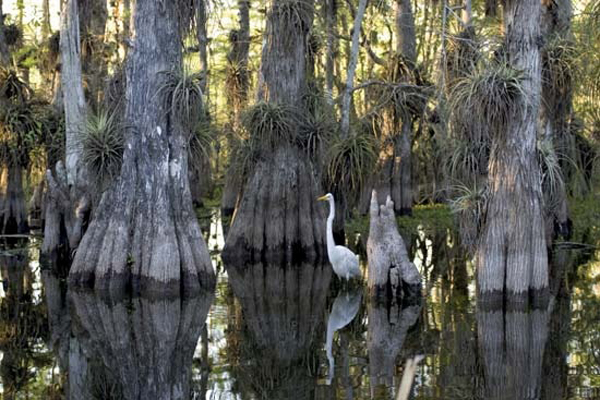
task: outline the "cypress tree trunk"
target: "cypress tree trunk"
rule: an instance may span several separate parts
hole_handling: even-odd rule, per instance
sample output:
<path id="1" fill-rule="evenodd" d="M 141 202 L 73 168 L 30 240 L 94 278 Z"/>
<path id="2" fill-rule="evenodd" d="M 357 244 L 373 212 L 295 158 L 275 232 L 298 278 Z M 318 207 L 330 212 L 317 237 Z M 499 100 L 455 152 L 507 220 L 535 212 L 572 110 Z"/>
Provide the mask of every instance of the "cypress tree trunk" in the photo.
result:
<path id="1" fill-rule="evenodd" d="M 250 4 L 249 0 L 238 0 L 239 16 L 239 29 L 231 32 L 230 35 L 231 49 L 227 61 L 230 66 L 232 74 L 230 77 L 232 85 L 228 88 L 227 97 L 228 103 L 232 110 L 230 121 L 231 128 L 236 133 L 240 127 L 241 112 L 247 103 L 250 78 L 248 63 L 250 39 L 250 21 L 249 14 Z M 240 175 L 232 171 L 228 171 L 225 177 L 225 181 L 221 203 L 221 211 L 224 223 L 223 229 L 226 236 L 230 225 L 229 223 L 236 207 L 242 187 L 245 183 Z M 230 142 L 230 149 L 233 147 Z"/>
<path id="2" fill-rule="evenodd" d="M 413 192 L 412 166 L 413 116 L 408 109 L 398 113 L 396 109 L 387 111 L 384 118 L 391 137 L 393 147 L 383 161 L 381 173 L 377 186 L 380 203 L 388 196 L 393 200 L 395 211 L 401 215 L 408 215 L 412 214 Z M 394 83 L 408 82 L 416 84 L 414 77 L 416 62 L 416 39 L 414 17 L 410 0 L 396 0 L 396 57 L 389 64 L 388 79 Z M 398 63 L 410 71 L 406 74 L 403 68 L 399 69 Z"/>
<path id="3" fill-rule="evenodd" d="M 104 87 L 104 81 L 108 74 L 107 65 L 104 48 L 105 45 L 104 40 L 108 15 L 107 2 L 94 0 L 79 0 L 79 11 L 81 38 L 81 58 L 82 72 L 87 78 L 87 99 L 90 105 L 95 108 L 100 104 L 101 93 Z"/>
<path id="4" fill-rule="evenodd" d="M 128 54 L 125 122 L 128 127 L 120 177 L 102 196 L 93 220 L 82 240 L 74 259 L 69 278 L 72 283 L 91 285 L 98 289 L 122 290 L 127 284 L 147 292 L 159 291 L 163 292 L 196 291 L 202 286 L 211 285 L 214 280 L 212 264 L 192 206 L 187 170 L 188 166 L 185 131 L 180 121 L 164 98 L 156 95 L 167 78 L 162 72 L 181 68 L 182 58 L 178 3 L 149 0 L 138 0 L 135 4 L 133 34 L 133 46 Z"/>
<path id="5" fill-rule="evenodd" d="M 571 72 L 565 66 L 569 62 L 561 58 L 570 56 L 562 54 L 555 54 L 564 50 L 548 49 L 548 44 L 542 54 L 543 65 L 542 94 L 540 117 L 542 129 L 542 141 L 545 146 L 546 157 L 553 157 L 560 166 L 564 167 L 560 154 L 568 153 L 570 135 L 569 119 L 572 109 L 573 86 Z M 566 188 L 566 175 L 564 171 L 552 188 L 543 187 L 548 192 L 546 205 L 547 229 L 550 240 L 553 236 L 560 235 L 568 238 L 571 233 L 572 223 L 569 217 Z M 561 0 L 554 2 L 546 2 L 542 8 L 542 35 L 549 40 L 560 41 L 559 45 L 569 44 L 572 39 L 571 28 L 572 7 L 571 0 Z M 559 57 L 558 61 L 553 58 Z"/>
<path id="6" fill-rule="evenodd" d="M 326 97 L 328 102 L 333 106 L 333 92 L 335 77 L 334 73 L 335 69 L 335 61 L 338 55 L 338 41 L 336 36 L 337 32 L 337 0 L 325 0 L 325 13 L 326 35 L 327 35 L 326 42 L 326 63 L 325 67 L 326 83 Z"/>
<path id="7" fill-rule="evenodd" d="M 22 178 L 23 170 L 20 165 L 15 165 L 14 161 L 9 161 L 7 165 L 3 166 L 0 175 L 0 231 L 4 234 L 18 234 L 25 233 L 29 231 Z"/>
<path id="8" fill-rule="evenodd" d="M 2 0 L 0 0 L 0 65 L 4 66 L 10 63 L 10 56 L 4 32 L 4 17 L 2 5 Z"/>
<path id="9" fill-rule="evenodd" d="M 294 143 L 280 140 L 272 151 L 264 151 L 244 189 L 241 201 L 229 232 L 223 252 L 223 258 L 264 259 L 277 262 L 294 257 L 314 259 L 325 253 L 325 226 L 324 209 L 316 204 L 315 200 L 320 192 L 311 159 Z M 290 0 L 274 0 L 269 9 L 259 78 L 258 99 L 303 112 L 302 97 L 306 90 L 307 54 L 307 41 L 312 24 L 313 2 Z M 290 7 L 292 15 L 299 15 L 301 18 L 286 21 L 285 16 L 290 14 Z"/>
<path id="10" fill-rule="evenodd" d="M 84 223 L 89 211 L 90 203 L 86 194 L 87 186 L 87 174 L 81 160 L 80 135 L 86 119 L 87 109 L 83 88 L 79 26 L 78 0 L 67 0 L 64 5 L 61 15 L 61 33 L 60 40 L 61 62 L 61 89 L 65 115 L 66 137 L 66 167 L 59 161 L 53 171 L 47 170 L 46 175 L 48 190 L 45 205 L 45 218 L 44 239 L 41 250 L 43 260 L 56 266 L 60 263 L 68 262 L 72 250 L 76 248 L 82 236 Z"/>
<path id="11" fill-rule="evenodd" d="M 505 40 L 510 67 L 523 71 L 526 77 L 522 80 L 523 96 L 511 106 L 505 133 L 493 138 L 492 148 L 489 163 L 489 179 L 490 193 L 487 210 L 487 217 L 478 249 L 478 288 L 481 294 L 502 294 L 514 296 L 514 300 L 526 300 L 528 291 L 538 293 L 548 288 L 548 260 L 543 218 L 540 174 L 536 150 L 537 119 L 540 102 L 541 77 L 540 40 L 540 19 L 541 5 L 539 0 L 508 0 L 505 4 L 504 18 L 506 29 Z"/>
<path id="12" fill-rule="evenodd" d="M 394 212 L 394 205 L 388 196 L 386 204 L 379 205 L 376 192 L 373 190 L 370 208 L 370 220 L 369 237 L 367 243 L 367 250 L 369 270 L 369 280 L 368 284 L 370 295 L 377 298 L 391 298 L 393 302 L 405 295 L 420 295 L 421 283 L 421 277 L 415 266 L 410 260 L 405 244 L 398 230 Z"/>
<path id="13" fill-rule="evenodd" d="M 497 17 L 498 0 L 485 0 L 485 13 L 486 17 Z"/>

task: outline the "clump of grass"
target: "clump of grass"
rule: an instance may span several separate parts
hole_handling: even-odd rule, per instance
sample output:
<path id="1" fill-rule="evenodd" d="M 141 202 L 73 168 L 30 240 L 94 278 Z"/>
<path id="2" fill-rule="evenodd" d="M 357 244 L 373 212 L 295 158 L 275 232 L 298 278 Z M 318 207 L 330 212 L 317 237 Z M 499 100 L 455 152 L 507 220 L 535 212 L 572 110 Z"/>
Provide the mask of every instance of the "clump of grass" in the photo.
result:
<path id="1" fill-rule="evenodd" d="M 490 143 L 482 138 L 479 140 L 471 140 L 468 138 L 454 139 L 449 142 L 449 157 L 445 158 L 446 167 L 452 177 L 461 181 L 475 182 L 481 176 L 486 175 L 490 149 Z"/>
<path id="2" fill-rule="evenodd" d="M 563 175 L 559 156 L 557 153 L 551 140 L 538 140 L 537 145 L 537 154 L 541 172 L 541 183 L 545 194 L 547 194 L 547 201 L 548 205 L 552 210 L 556 205 L 556 196 L 558 192 L 564 185 Z"/>
<path id="3" fill-rule="evenodd" d="M 20 43 L 23 37 L 22 32 L 16 24 L 8 24 L 4 26 L 4 32 L 6 44 L 9 46 L 14 46 Z"/>
<path id="4" fill-rule="evenodd" d="M 91 176 L 99 183 L 103 185 L 119 174 L 122 161 L 122 157 L 124 148 L 124 138 L 122 126 L 118 122 L 114 115 L 104 111 L 94 114 L 90 114 L 82 129 L 81 136 L 82 160 Z"/>
<path id="5" fill-rule="evenodd" d="M 23 81 L 19 77 L 16 71 L 10 69 L 2 68 L 0 71 L 0 99 L 9 101 L 15 103 L 23 103 L 29 101 L 32 97 L 33 92 L 29 86 Z"/>
<path id="6" fill-rule="evenodd" d="M 260 158 L 260 153 L 253 140 L 243 138 L 232 132 L 230 134 L 230 164 L 228 174 L 234 174 L 241 177 L 241 182 L 246 181 L 247 178 Z"/>
<path id="7" fill-rule="evenodd" d="M 575 69 L 577 64 L 576 59 L 577 57 L 576 48 L 573 42 L 556 34 L 548 40 L 542 50 L 542 78 L 545 85 L 554 92 L 561 92 L 571 87 L 572 78 L 576 73 Z"/>
<path id="8" fill-rule="evenodd" d="M 240 109 L 247 99 L 248 93 L 248 89 L 250 85 L 250 75 L 248 72 L 248 67 L 244 63 L 231 60 L 227 62 L 225 74 L 225 81 L 227 98 L 234 109 Z"/>
<path id="9" fill-rule="evenodd" d="M 200 85 L 202 77 L 200 73 L 193 73 L 185 68 L 181 68 L 162 72 L 163 80 L 159 88 L 157 94 L 161 97 L 168 112 L 177 117 L 187 131 L 191 133 L 197 120 L 197 118 L 202 112 L 203 103 L 201 85 Z"/>
<path id="10" fill-rule="evenodd" d="M 322 91 L 314 82 L 311 82 L 309 89 L 303 96 L 304 113 L 298 124 L 298 143 L 303 150 L 310 156 L 314 158 L 318 155 L 326 143 L 330 141 L 337 130 L 338 125 L 335 116 L 335 111 L 332 106 L 327 103 Z"/>
<path id="11" fill-rule="evenodd" d="M 308 32 L 309 28 L 309 24 L 313 17 L 314 11 L 312 4 L 304 0 L 277 0 L 273 2 L 273 13 L 277 15 L 282 27 L 283 26 L 290 30 L 294 31 L 298 28 Z M 287 39 L 291 39 L 289 36 Z"/>
<path id="12" fill-rule="evenodd" d="M 477 36 L 473 27 L 462 30 L 458 35 L 449 37 L 446 58 L 446 72 L 450 80 L 449 85 L 453 87 L 453 81 L 467 75 L 477 68 L 476 66 L 481 56 L 480 49 L 481 45 L 477 38 Z"/>
<path id="13" fill-rule="evenodd" d="M 29 151 L 39 142 L 42 135 L 42 127 L 36 114 L 37 107 L 32 102 L 14 103 L 9 102 L 4 104 L 0 109 L 0 159 L 13 165 L 27 166 L 29 161 Z"/>
<path id="14" fill-rule="evenodd" d="M 257 149 L 262 149 L 266 151 L 273 151 L 282 143 L 296 143 L 297 139 L 297 128 L 299 121 L 298 112 L 291 107 L 270 102 L 260 102 L 246 110 L 242 116 L 242 123 L 249 134 L 249 138 L 253 143 L 250 145 Z"/>
<path id="15" fill-rule="evenodd" d="M 449 203 L 452 212 L 457 216 L 460 234 L 463 245 L 468 249 L 473 251 L 477 243 L 480 232 L 484 222 L 489 196 L 489 191 L 487 185 L 476 185 L 471 187 L 463 184 L 459 184 L 453 187 L 455 196 Z"/>
<path id="16" fill-rule="evenodd" d="M 216 136 L 213 130 L 209 118 L 202 118 L 197 124 L 190 138 L 188 147 L 190 164 L 193 168 L 200 170 L 204 161 L 210 158 L 213 152 L 213 144 Z"/>
<path id="17" fill-rule="evenodd" d="M 486 132 L 490 131 L 496 134 L 502 133 L 505 129 L 510 118 L 514 117 L 513 112 L 518 101 L 526 98 L 523 86 L 524 75 L 522 71 L 517 70 L 502 62 L 494 61 L 486 65 L 481 66 L 465 77 L 458 80 L 451 92 L 449 105 L 455 115 L 469 117 L 476 121 Z"/>
<path id="18" fill-rule="evenodd" d="M 334 185 L 336 185 L 346 192 L 359 193 L 365 181 L 371 174 L 376 164 L 378 157 L 378 143 L 374 136 L 359 131 L 345 138 L 337 136 L 329 143 L 327 170 L 328 180 Z"/>

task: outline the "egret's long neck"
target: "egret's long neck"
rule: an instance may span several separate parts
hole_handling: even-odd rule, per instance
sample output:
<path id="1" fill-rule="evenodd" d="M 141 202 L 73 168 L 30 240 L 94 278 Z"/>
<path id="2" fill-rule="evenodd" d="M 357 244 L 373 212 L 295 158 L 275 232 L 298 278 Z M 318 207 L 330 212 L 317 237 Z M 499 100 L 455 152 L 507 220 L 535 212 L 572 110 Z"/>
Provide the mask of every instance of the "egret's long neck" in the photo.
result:
<path id="1" fill-rule="evenodd" d="M 327 246 L 329 252 L 335 248 L 335 244 L 333 236 L 333 222 L 335 215 L 335 206 L 334 201 L 335 200 L 331 199 L 329 200 L 330 210 L 329 215 L 327 219 Z"/>

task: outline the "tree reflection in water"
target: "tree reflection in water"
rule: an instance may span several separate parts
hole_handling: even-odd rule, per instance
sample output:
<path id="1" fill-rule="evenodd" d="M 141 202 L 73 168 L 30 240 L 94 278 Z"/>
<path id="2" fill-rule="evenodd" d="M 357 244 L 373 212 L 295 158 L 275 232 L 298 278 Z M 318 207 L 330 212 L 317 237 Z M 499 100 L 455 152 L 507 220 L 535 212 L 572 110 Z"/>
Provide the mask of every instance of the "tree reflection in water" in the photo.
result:
<path id="1" fill-rule="evenodd" d="M 319 337 L 323 330 L 327 296 L 331 275 L 331 267 L 327 265 L 316 265 L 307 264 L 278 266 L 258 263 L 253 265 L 226 266 L 233 292 L 241 304 L 242 316 L 238 321 L 237 332 L 241 337 L 236 341 L 240 347 L 237 353 L 230 361 L 233 366 L 232 374 L 244 399 L 251 393 L 259 399 L 281 400 L 294 399 L 300 400 L 314 398 L 316 387 L 318 360 L 316 353 L 322 342 Z"/>

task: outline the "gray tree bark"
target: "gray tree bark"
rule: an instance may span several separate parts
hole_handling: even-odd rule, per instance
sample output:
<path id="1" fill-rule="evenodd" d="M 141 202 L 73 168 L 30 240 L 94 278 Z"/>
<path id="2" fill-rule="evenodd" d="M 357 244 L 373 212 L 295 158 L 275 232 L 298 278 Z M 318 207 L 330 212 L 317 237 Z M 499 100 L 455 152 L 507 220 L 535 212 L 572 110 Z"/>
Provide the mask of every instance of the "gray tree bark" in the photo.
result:
<path id="1" fill-rule="evenodd" d="M 370 295 L 379 298 L 391 296 L 393 302 L 397 298 L 401 298 L 405 295 L 415 295 L 420 294 L 421 284 L 421 277 L 415 265 L 411 262 L 404 242 L 398 230 L 394 212 L 394 203 L 388 198 L 385 205 L 379 205 L 377 198 L 377 193 L 373 190 L 370 208 L 370 222 L 369 235 L 367 243 L 367 252 L 369 269 L 368 282 Z"/>
<path id="2" fill-rule="evenodd" d="M 335 61 L 338 55 L 338 48 L 339 48 L 337 36 L 337 0 L 325 0 L 325 12 L 326 36 L 327 34 L 326 43 L 326 64 L 325 68 L 326 82 L 326 97 L 328 102 L 333 106 L 333 90 L 335 82 Z"/>
<path id="3" fill-rule="evenodd" d="M 49 170 L 45 173 L 48 189 L 45 204 L 45 216 L 44 239 L 41 250 L 42 260 L 54 266 L 68 261 L 71 256 L 71 251 L 77 247 L 81 239 L 84 220 L 90 209 L 90 203 L 86 193 L 87 187 L 87 174 L 81 158 L 80 136 L 87 117 L 87 106 L 83 88 L 78 0 L 66 0 L 61 13 L 61 31 L 60 40 L 61 62 L 61 88 L 65 117 L 66 139 L 66 167 L 59 161 L 53 171 Z M 61 237 L 65 231 L 68 238 Z"/>
<path id="4" fill-rule="evenodd" d="M 357 65 L 362 21 L 366 10 L 367 0 L 359 0 L 359 4 L 356 13 L 354 21 L 352 39 L 352 44 L 348 66 L 345 86 L 342 100 L 340 129 L 342 137 L 347 137 L 350 132 L 350 117 L 351 105 L 354 82 L 354 77 Z"/>
<path id="5" fill-rule="evenodd" d="M 23 179 L 22 181 L 23 169 L 21 165 L 16 165 L 11 160 L 6 165 L 1 168 L 0 175 L 0 231 L 4 234 L 18 234 L 25 233 L 29 231 L 23 186 Z"/>
<path id="6" fill-rule="evenodd" d="M 540 121 L 542 128 L 542 140 L 545 144 L 546 149 L 558 160 L 568 152 L 570 131 L 569 120 L 572 109 L 573 86 L 570 74 L 566 71 L 557 71 L 550 68 L 544 68 L 542 72 L 542 100 L 540 110 Z M 572 223 L 569 216 L 566 188 L 566 175 L 564 171 L 557 180 L 554 188 L 544 187 L 543 190 L 547 192 L 546 201 L 546 227 L 549 242 L 555 236 L 571 237 Z M 555 2 L 546 2 L 542 8 L 542 37 L 564 40 L 566 44 L 573 39 L 571 31 L 572 5 L 570 0 L 560 0 Z M 543 65 L 547 67 L 552 63 L 547 57 L 557 57 L 543 52 L 542 56 L 545 61 Z M 557 161 L 561 166 L 566 163 Z"/>
<path id="7" fill-rule="evenodd" d="M 325 228 L 324 207 L 317 205 L 315 200 L 320 191 L 312 162 L 296 143 L 281 142 L 273 151 L 263 154 L 251 173 L 228 235 L 223 252 L 224 260 L 244 259 L 265 260 L 279 262 L 293 258 L 315 259 L 325 254 Z M 302 110 L 302 97 L 306 90 L 307 54 L 308 37 L 312 24 L 313 2 L 281 0 L 275 0 L 269 8 L 263 50 L 257 99 Z M 289 7 L 296 8 L 293 12 L 301 16 L 294 24 L 287 24 L 285 18 Z"/>
<path id="8" fill-rule="evenodd" d="M 130 128 L 126 133 L 124 154 L 120 176 L 108 190 L 103 194 L 93 219 L 81 242 L 74 259 L 69 278 L 71 283 L 91 285 L 100 290 L 121 291 L 128 285 L 145 292 L 180 292 L 197 291 L 200 287 L 213 285 L 214 275 L 211 260 L 192 206 L 187 170 L 188 166 L 186 138 L 189 134 L 165 100 L 156 94 L 166 78 L 161 72 L 180 68 L 182 60 L 181 31 L 176 3 L 139 0 L 135 2 L 134 21 L 134 44 L 128 56 L 125 119 L 125 124 Z"/>
<path id="9" fill-rule="evenodd" d="M 540 294 L 548 287 L 548 270 L 547 249 L 544 228 L 540 171 L 536 154 L 537 120 L 540 103 L 541 80 L 540 27 L 541 3 L 537 0 L 509 0 L 505 2 L 504 15 L 506 33 L 505 40 L 510 67 L 524 72 L 525 76 L 522 83 L 524 95 L 511 108 L 506 131 L 493 139 L 489 165 L 489 182 L 490 192 L 485 223 L 477 254 L 478 288 L 481 294 L 509 295 L 514 301 L 526 301 L 528 292 Z"/>

